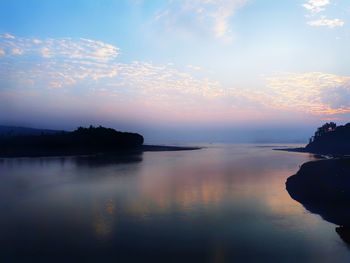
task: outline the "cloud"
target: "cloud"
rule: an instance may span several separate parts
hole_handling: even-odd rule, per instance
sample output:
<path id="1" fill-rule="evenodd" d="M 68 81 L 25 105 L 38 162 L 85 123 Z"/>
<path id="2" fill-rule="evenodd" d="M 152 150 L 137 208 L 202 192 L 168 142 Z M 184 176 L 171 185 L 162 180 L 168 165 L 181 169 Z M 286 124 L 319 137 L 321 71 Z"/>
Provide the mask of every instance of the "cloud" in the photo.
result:
<path id="1" fill-rule="evenodd" d="M 182 104 L 188 104 L 195 103 L 198 98 L 208 99 L 223 96 L 224 92 L 221 88 L 219 83 L 205 78 L 194 77 L 188 72 L 179 70 L 172 64 L 158 65 L 153 63 L 138 61 L 127 63 L 121 63 L 117 61 L 117 47 L 98 41 L 86 39 L 37 39 L 16 37 L 11 39 L 2 39 L 0 47 L 4 49 L 22 49 L 15 57 L 10 54 L 4 54 L 0 60 L 0 81 L 10 82 L 12 86 L 41 89 L 54 88 L 63 88 L 78 89 L 82 86 L 86 88 L 86 92 L 107 92 L 111 95 L 132 98 L 143 98 L 149 102 L 156 101 L 169 104 L 175 101 Z M 200 67 L 190 66 L 190 71 L 198 71 Z"/>
<path id="2" fill-rule="evenodd" d="M 321 12 L 322 12 L 326 11 L 326 7 L 331 4 L 330 0 L 310 0 L 303 4 L 303 6 L 308 12 L 312 15 L 307 17 L 311 18 L 309 17 L 314 17 Z M 341 19 L 337 18 L 329 19 L 324 16 L 323 16 L 318 19 L 308 20 L 307 24 L 314 27 L 327 27 L 332 29 L 333 28 L 341 27 L 346 23 Z"/>
<path id="3" fill-rule="evenodd" d="M 206 77 L 206 70 L 192 65 L 186 65 L 180 68 L 171 63 L 161 64 L 142 61 L 135 61 L 127 63 L 119 63 L 117 55 L 118 47 L 112 46 L 99 41 L 80 39 L 42 39 L 22 38 L 17 36 L 11 39 L 5 38 L 0 39 L 0 47 L 4 52 L 0 57 L 0 96 L 4 92 L 14 94 L 23 92 L 52 93 L 66 98 L 74 97 L 78 101 L 93 103 L 93 99 L 99 97 L 99 103 L 109 102 L 107 109 L 111 114 L 115 111 L 129 111 L 132 104 L 132 110 L 140 112 L 146 109 L 152 109 L 151 115 L 167 115 L 166 119 L 177 114 L 179 118 L 189 118 L 203 119 L 211 117 L 213 121 L 235 119 L 237 115 L 241 114 L 242 118 L 256 118 L 265 114 L 277 115 L 281 112 L 299 112 L 308 115 L 317 115 L 328 116 L 336 114 L 350 113 L 350 77 L 318 72 L 302 73 L 288 73 L 278 74 L 264 78 L 265 87 L 261 89 L 223 86 L 220 82 Z M 15 56 L 10 52 L 15 48 L 21 48 L 24 52 Z M 127 105 L 122 110 L 118 105 Z M 54 49 L 53 44 L 59 45 Z M 42 101 L 37 101 L 40 106 Z"/>
<path id="4" fill-rule="evenodd" d="M 5 55 L 5 51 L 1 48 L 0 49 L 0 57 Z"/>
<path id="5" fill-rule="evenodd" d="M 13 55 L 22 55 L 23 54 L 23 50 L 20 48 L 13 48 L 11 52 Z"/>
<path id="6" fill-rule="evenodd" d="M 119 54 L 119 49 L 112 45 L 98 41 L 81 38 L 76 39 L 70 38 L 62 38 L 56 39 L 50 38 L 44 39 L 16 37 L 9 34 L 0 35 L 0 48 L 5 51 L 6 54 L 19 55 L 24 55 L 28 54 L 33 55 L 40 55 L 45 58 L 52 58 L 52 57 L 64 59 L 78 59 L 102 61 L 114 59 Z"/>
<path id="7" fill-rule="evenodd" d="M 309 73 L 286 73 L 266 78 L 267 88 L 262 94 L 261 92 L 259 99 L 261 103 L 269 105 L 277 109 L 288 110 L 300 112 L 304 112 L 321 115 L 332 115 L 337 114 L 350 113 L 350 76 L 340 76 L 332 74 L 317 72 L 311 72 Z"/>
<path id="8" fill-rule="evenodd" d="M 315 14 L 321 12 L 325 10 L 325 6 L 329 5 L 330 3 L 330 1 L 328 0 L 309 0 L 309 1 L 303 4 L 303 7 L 309 11 L 313 14 Z"/>
<path id="9" fill-rule="evenodd" d="M 14 109 L 19 111 L 21 116 L 25 116 L 36 109 L 52 114 L 73 111 L 95 116 L 99 114 L 99 118 L 122 119 L 127 117 L 129 121 L 143 121 L 153 119 L 172 122 L 176 120 L 184 121 L 196 119 L 198 121 L 210 119 L 217 122 L 223 115 L 232 116 L 233 107 L 229 106 L 228 111 L 226 106 L 232 102 L 227 102 L 228 91 L 223 89 L 220 83 L 199 75 L 204 73 L 185 67 L 179 68 L 172 63 L 160 64 L 142 61 L 135 61 L 121 64 L 115 56 L 108 59 L 91 59 L 96 57 L 95 48 L 88 53 L 86 49 L 78 50 L 80 55 L 67 53 L 72 49 L 64 46 L 64 53 L 61 47 L 56 49 L 50 48 L 46 49 L 47 40 L 41 39 L 35 43 L 30 39 L 16 37 L 27 44 L 20 46 L 26 49 L 24 54 L 16 56 L 9 54 L 0 57 L 0 101 L 11 101 Z M 70 39 L 67 43 L 71 46 L 77 46 L 82 43 L 80 39 L 75 41 Z M 62 43 L 58 40 L 52 39 L 51 43 Z M 7 41 L 6 47 L 11 46 Z M 106 56 L 103 51 L 100 55 Z M 106 46 L 102 43 L 99 47 Z M 16 41 L 13 45 L 19 45 Z M 115 46 L 113 50 L 119 50 Z M 86 57 L 81 55 L 86 53 Z M 32 94 L 27 96 L 22 94 Z"/>
<path id="10" fill-rule="evenodd" d="M 191 65 L 187 65 L 187 69 L 188 68 L 195 71 L 199 71 L 202 69 L 200 68 L 202 67 L 193 65 L 189 64 Z"/>
<path id="11" fill-rule="evenodd" d="M 34 38 L 33 41 L 34 44 L 40 44 L 43 42 L 41 40 L 37 39 Z"/>
<path id="12" fill-rule="evenodd" d="M 40 51 L 42 56 L 45 58 L 49 58 L 52 57 L 52 53 L 50 49 L 47 47 L 43 47 Z"/>
<path id="13" fill-rule="evenodd" d="M 185 0 L 183 1 L 169 1 L 168 6 L 156 13 L 155 20 L 165 23 L 167 28 L 178 28 L 187 29 L 191 27 L 196 29 L 200 32 L 204 32 L 208 30 L 214 37 L 228 41 L 232 40 L 232 35 L 230 23 L 232 18 L 238 9 L 246 4 L 249 0 Z"/>
<path id="14" fill-rule="evenodd" d="M 329 19 L 323 18 L 321 19 L 310 21 L 309 20 L 308 25 L 316 27 L 325 27 L 332 28 L 341 27 L 346 23 L 342 20 L 338 19 Z"/>
<path id="15" fill-rule="evenodd" d="M 14 36 L 10 34 L 7 33 L 0 35 L 2 38 L 9 39 L 15 39 L 15 36 Z"/>

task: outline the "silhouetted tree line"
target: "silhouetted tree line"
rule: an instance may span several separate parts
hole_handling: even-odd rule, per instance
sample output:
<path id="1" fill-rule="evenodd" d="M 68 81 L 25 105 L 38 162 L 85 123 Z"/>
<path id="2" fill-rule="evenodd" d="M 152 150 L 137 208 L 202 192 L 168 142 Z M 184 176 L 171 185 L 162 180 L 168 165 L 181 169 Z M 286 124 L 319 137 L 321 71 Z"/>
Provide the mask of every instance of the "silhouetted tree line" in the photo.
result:
<path id="1" fill-rule="evenodd" d="M 310 143 L 306 146 L 306 150 L 310 152 L 329 154 L 350 154 L 350 123 L 341 126 L 337 126 L 335 122 L 331 122 L 325 124 L 317 129 L 313 137 L 310 138 Z"/>
<path id="2" fill-rule="evenodd" d="M 87 154 L 103 152 L 110 152 L 136 148 L 142 145 L 144 141 L 144 139 L 142 135 L 135 133 L 121 132 L 110 128 L 106 128 L 101 126 L 97 127 L 90 126 L 89 128 L 80 127 L 72 132 L 60 132 L 52 134 L 31 135 L 13 136 L 4 136 L 0 137 L 0 155 L 5 156 L 10 155 L 45 155 L 78 154 Z"/>
<path id="3" fill-rule="evenodd" d="M 326 123 L 317 129 L 313 137 L 310 138 L 310 142 L 314 141 L 314 140 L 319 138 L 325 134 L 329 132 L 335 131 L 337 127 L 336 123 L 332 122 L 328 123 Z"/>

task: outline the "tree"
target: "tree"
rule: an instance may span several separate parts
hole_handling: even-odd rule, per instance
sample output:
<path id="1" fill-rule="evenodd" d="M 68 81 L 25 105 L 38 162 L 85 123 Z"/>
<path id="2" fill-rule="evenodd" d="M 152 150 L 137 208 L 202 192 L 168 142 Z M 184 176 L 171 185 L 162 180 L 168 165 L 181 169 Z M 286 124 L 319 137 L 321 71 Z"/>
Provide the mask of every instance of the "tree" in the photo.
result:
<path id="1" fill-rule="evenodd" d="M 332 122 L 328 123 L 325 123 L 323 126 L 319 127 L 315 133 L 314 137 L 315 139 L 322 136 L 327 133 L 330 132 L 334 131 L 335 130 L 337 126 L 336 123 Z"/>

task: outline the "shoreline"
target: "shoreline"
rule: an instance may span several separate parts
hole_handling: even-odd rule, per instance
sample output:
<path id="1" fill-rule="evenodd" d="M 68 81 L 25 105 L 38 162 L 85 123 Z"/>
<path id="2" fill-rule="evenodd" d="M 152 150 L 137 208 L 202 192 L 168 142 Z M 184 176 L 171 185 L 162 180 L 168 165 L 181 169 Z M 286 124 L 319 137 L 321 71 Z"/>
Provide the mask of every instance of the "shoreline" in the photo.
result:
<path id="1" fill-rule="evenodd" d="M 143 152 L 151 152 L 170 151 L 189 151 L 198 150 L 202 149 L 202 147 L 198 147 L 182 146 L 175 146 L 157 145 L 143 145 L 140 147 Z"/>
<path id="2" fill-rule="evenodd" d="M 319 152 L 309 151 L 305 148 L 303 147 L 299 147 L 301 148 L 277 148 L 272 150 L 278 151 L 295 152 L 302 153 L 306 153 L 315 155 L 320 157 L 324 159 L 344 158 L 349 158 L 350 156 L 350 154 L 344 154 L 325 152 Z"/>
<path id="3" fill-rule="evenodd" d="M 342 158 L 337 158 L 316 160 L 307 162 L 302 165 L 301 166 L 297 173 L 287 178 L 286 185 L 286 189 L 292 198 L 303 205 L 308 210 L 313 213 L 321 215 L 322 218 L 334 224 L 350 227 L 349 221 L 350 217 L 350 213 L 345 211 L 349 211 L 350 192 L 348 187 L 350 182 L 348 176 L 350 169 L 350 157 L 344 157 Z"/>
<path id="4" fill-rule="evenodd" d="M 308 152 L 305 148 L 301 147 L 299 148 L 275 148 L 272 150 L 279 151 L 295 152 L 310 153 L 312 152 Z"/>

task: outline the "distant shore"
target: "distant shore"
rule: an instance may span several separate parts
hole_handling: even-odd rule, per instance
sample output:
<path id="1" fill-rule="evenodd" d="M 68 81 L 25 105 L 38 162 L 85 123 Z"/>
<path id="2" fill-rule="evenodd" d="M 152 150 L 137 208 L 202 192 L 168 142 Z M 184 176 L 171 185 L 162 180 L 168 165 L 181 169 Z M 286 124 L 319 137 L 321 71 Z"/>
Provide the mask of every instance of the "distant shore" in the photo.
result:
<path id="1" fill-rule="evenodd" d="M 167 151 L 186 151 L 199 150 L 203 148 L 199 147 L 195 147 L 177 146 L 170 146 L 152 145 L 142 145 L 139 149 L 144 152 L 150 152 Z"/>
<path id="2" fill-rule="evenodd" d="M 37 131 L 33 132 L 32 129 L 23 129 L 28 132 L 28 130 L 32 132 L 31 134 L 21 133 L 7 129 L 7 133 L 0 136 L 0 158 L 23 157 L 37 157 L 70 156 L 84 156 L 103 155 L 126 156 L 145 152 L 166 151 L 174 151 L 197 150 L 201 148 L 197 147 L 174 146 L 158 145 L 145 145 L 143 136 L 137 133 L 123 132 L 101 126 L 95 127 L 91 125 L 87 128 L 79 127 L 75 130 L 70 132 L 62 131 L 51 131 L 47 133 Z"/>

